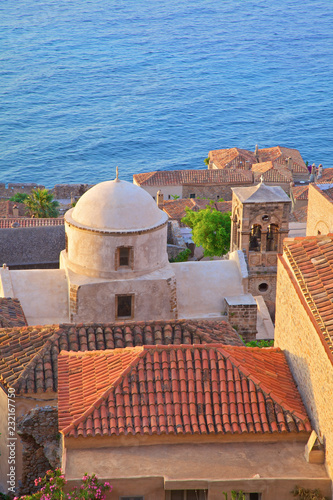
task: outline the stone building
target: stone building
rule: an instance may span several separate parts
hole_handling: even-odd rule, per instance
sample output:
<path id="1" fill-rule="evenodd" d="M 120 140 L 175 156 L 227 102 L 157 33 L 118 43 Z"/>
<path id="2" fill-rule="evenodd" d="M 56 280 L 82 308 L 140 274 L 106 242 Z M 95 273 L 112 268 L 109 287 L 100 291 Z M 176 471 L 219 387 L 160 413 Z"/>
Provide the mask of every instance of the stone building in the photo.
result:
<path id="1" fill-rule="evenodd" d="M 141 187 L 151 195 L 156 200 L 158 190 L 165 200 L 169 200 L 176 196 L 183 198 L 205 198 L 217 201 L 221 199 L 226 201 L 230 201 L 232 197 L 232 187 L 239 186 L 253 185 L 253 176 L 252 172 L 239 170 L 235 171 L 185 170 L 175 170 L 171 171 L 157 171 L 137 174 L 133 175 L 133 183 Z"/>
<path id="2" fill-rule="evenodd" d="M 180 345 L 217 343 L 222 346 L 227 345 L 240 346 L 244 344 L 236 332 L 226 321 L 160 321 L 108 324 L 28 326 L 22 327 L 25 323 L 24 316 L 17 301 L 3 298 L 0 302 L 0 318 L 8 328 L 0 330 L 0 455 L 0 491 L 7 491 L 8 458 L 9 454 L 8 441 L 8 395 L 15 391 L 15 415 L 19 419 L 18 426 L 20 434 L 15 441 L 15 470 L 16 486 L 22 481 L 21 493 L 28 493 L 33 487 L 35 477 L 43 476 L 50 467 L 60 466 L 59 457 L 59 441 L 58 428 L 53 433 L 55 417 L 57 421 L 58 389 L 58 356 L 61 350 L 76 352 L 118 349 L 147 345 L 160 345 L 175 344 Z M 47 427 L 48 435 L 44 432 Z M 40 432 L 36 431 L 41 426 Z"/>
<path id="3" fill-rule="evenodd" d="M 308 203 L 307 225 L 306 236 L 314 236 L 322 234 L 333 233 L 333 187 L 323 184 L 319 185 L 313 184 L 309 184 Z"/>
<path id="4" fill-rule="evenodd" d="M 251 170 L 255 164 L 261 164 L 271 162 L 274 169 L 280 170 L 282 174 L 287 170 L 290 172 L 294 181 L 307 181 L 309 178 L 309 172 L 298 150 L 279 146 L 259 149 L 257 145 L 255 151 L 253 152 L 236 148 L 209 151 L 209 163 L 208 168 L 213 170 L 216 169 L 240 169 Z"/>
<path id="5" fill-rule="evenodd" d="M 261 295 L 267 304 L 273 307 L 275 300 L 276 287 L 277 259 L 278 254 L 282 252 L 283 239 L 288 235 L 289 225 L 290 199 L 280 187 L 267 186 L 262 182 L 255 187 L 233 188 L 231 239 L 230 251 L 241 250 L 246 254 L 248 270 L 248 291 L 253 295 Z"/>
<path id="6" fill-rule="evenodd" d="M 332 402 L 333 386 L 333 309 L 332 305 L 333 297 L 332 291 L 333 273 L 332 257 L 333 253 L 333 238 L 331 233 L 327 235 L 312 236 L 284 240 L 284 253 L 279 259 L 276 304 L 276 314 L 275 345 L 283 349 L 309 415 L 313 426 L 319 438 L 319 447 L 323 447 L 325 451 L 325 462 L 330 478 L 333 479 L 333 406 Z M 309 194 L 313 188 L 315 195 L 318 191 L 311 185 Z"/>
<path id="7" fill-rule="evenodd" d="M 169 263 L 167 252 L 167 214 L 159 209 L 150 195 L 138 186 L 118 179 L 95 185 L 81 197 L 76 206 L 65 214 L 65 247 L 60 256 L 60 269 L 36 270 L 18 270 L 0 269 L 0 292 L 2 296 L 19 299 L 29 325 L 71 322 L 98 322 L 164 320 L 183 318 L 221 318 L 228 314 L 228 301 L 236 297 L 241 307 L 249 306 L 255 310 L 256 304 L 245 288 L 244 257 L 241 252 L 233 252 L 229 260 L 204 262 Z M 234 324 L 248 337 L 252 338 L 256 333 L 256 323 L 251 313 L 251 321 L 243 321 L 241 325 Z"/>
<path id="8" fill-rule="evenodd" d="M 291 489 L 297 484 L 313 488 L 318 487 L 324 494 L 330 494 L 330 483 L 322 464 L 307 463 L 304 457 L 304 447 L 309 438 L 311 430 L 305 410 L 289 371 L 284 355 L 279 349 L 258 349 L 207 344 L 208 345 L 151 346 L 122 349 L 73 353 L 63 351 L 59 356 L 59 428 L 62 435 L 63 460 L 62 465 L 69 484 L 75 484 L 87 470 L 94 471 L 113 485 L 112 498 L 143 498 L 147 500 L 177 500 L 181 499 L 220 500 L 226 491 L 230 495 L 232 490 L 244 490 L 250 500 L 287 500 L 292 498 Z"/>

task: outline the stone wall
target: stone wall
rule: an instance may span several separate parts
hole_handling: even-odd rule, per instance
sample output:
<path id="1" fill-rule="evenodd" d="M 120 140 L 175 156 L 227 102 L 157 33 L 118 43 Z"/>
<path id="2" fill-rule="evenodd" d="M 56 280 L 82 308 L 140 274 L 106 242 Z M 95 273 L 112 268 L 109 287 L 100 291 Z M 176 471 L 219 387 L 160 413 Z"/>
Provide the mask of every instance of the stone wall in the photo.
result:
<path id="1" fill-rule="evenodd" d="M 232 201 L 232 187 L 240 187 L 240 184 L 216 185 L 199 185 L 195 184 L 193 185 L 183 185 L 182 198 L 190 198 L 193 193 L 196 198 L 205 198 L 215 200 L 217 201 L 222 199 L 225 201 Z M 254 184 L 252 182 L 246 183 L 244 182 L 241 187 L 251 186 Z"/>
<path id="2" fill-rule="evenodd" d="M 254 304 L 247 304 L 243 303 L 235 304 L 230 303 L 226 297 L 226 312 L 227 320 L 237 332 L 240 336 L 241 335 L 245 342 L 255 340 L 257 331 L 256 327 L 257 321 L 257 305 L 254 301 Z"/>
<path id="3" fill-rule="evenodd" d="M 9 198 L 18 193 L 21 193 L 30 194 L 32 190 L 36 189 L 38 188 L 43 189 L 46 187 L 45 186 L 33 183 L 9 183 L 7 187 L 5 183 L 0 183 L 0 198 Z"/>
<path id="4" fill-rule="evenodd" d="M 318 188 L 311 184 L 309 186 L 308 206 L 307 217 L 307 223 L 306 236 L 315 236 L 319 234 L 326 234 L 333 231 L 333 201 L 323 192 Z"/>
<path id="5" fill-rule="evenodd" d="M 21 485 L 19 491 L 19 495 L 31 493 L 36 490 L 34 483 L 34 479 L 45 475 L 47 470 L 56 468 L 61 466 L 60 455 L 60 436 L 58 432 L 58 412 L 56 407 L 47 406 L 43 407 L 38 407 L 31 410 L 26 414 L 18 419 L 17 426 L 23 445 L 23 467 Z"/>
<path id="6" fill-rule="evenodd" d="M 318 435 L 323 440 L 326 450 L 326 467 L 329 475 L 333 480 L 333 407 L 332 403 L 333 385 L 333 372 L 332 355 L 328 354 L 325 348 L 325 343 L 316 329 L 313 317 L 307 305 L 303 306 L 301 292 L 295 280 L 294 285 L 288 272 L 288 265 L 284 266 L 279 261 L 276 302 L 275 346 L 284 350 L 291 370 L 314 428 Z M 294 276 L 290 269 L 291 276 Z"/>

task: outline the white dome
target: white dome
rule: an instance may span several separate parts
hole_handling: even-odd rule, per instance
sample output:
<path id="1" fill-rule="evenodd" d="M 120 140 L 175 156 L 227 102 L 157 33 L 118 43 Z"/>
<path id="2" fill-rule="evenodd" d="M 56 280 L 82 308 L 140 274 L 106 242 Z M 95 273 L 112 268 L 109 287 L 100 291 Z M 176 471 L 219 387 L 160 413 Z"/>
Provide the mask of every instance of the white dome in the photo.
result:
<path id="1" fill-rule="evenodd" d="M 116 179 L 116 180 L 103 182 L 96 185 L 90 189 L 80 198 L 71 214 L 72 220 L 85 227 L 102 230 L 119 232 L 134 231 L 149 229 L 165 223 L 168 215 L 159 209 L 150 194 L 140 187 L 128 182 Z"/>

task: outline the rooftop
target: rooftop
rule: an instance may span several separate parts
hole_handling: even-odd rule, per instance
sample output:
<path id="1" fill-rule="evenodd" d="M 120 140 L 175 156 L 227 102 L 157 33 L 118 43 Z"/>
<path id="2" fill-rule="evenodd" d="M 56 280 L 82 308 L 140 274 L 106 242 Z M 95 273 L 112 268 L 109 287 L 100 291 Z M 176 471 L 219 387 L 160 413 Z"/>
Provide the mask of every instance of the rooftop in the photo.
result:
<path id="1" fill-rule="evenodd" d="M 255 181 L 259 181 L 262 175 L 264 182 L 289 183 L 293 181 L 293 177 L 291 172 L 285 167 L 280 166 L 276 166 L 271 160 L 266 162 L 258 163 L 253 164 L 251 168 L 252 172 L 254 173 L 254 177 Z"/>
<path id="2" fill-rule="evenodd" d="M 19 300 L 14 298 L 0 298 L 0 328 L 21 327 L 28 325 L 22 308 Z"/>
<path id="3" fill-rule="evenodd" d="M 306 412 L 282 351 L 274 348 L 263 349 L 255 348 L 223 346 L 219 344 L 205 345 L 149 346 L 124 349 L 77 353 L 63 351 L 59 356 L 59 428 L 65 436 L 76 437 L 126 435 L 179 434 L 242 434 L 255 433 L 262 434 L 300 432 L 310 432 L 311 428 Z"/>
<path id="4" fill-rule="evenodd" d="M 252 183 L 253 179 L 252 173 L 248 171 L 234 170 L 210 170 L 185 170 L 159 171 L 137 174 L 133 175 L 133 181 L 140 186 L 158 186 L 175 185 L 198 184 L 235 184 Z"/>
<path id="5" fill-rule="evenodd" d="M 170 219 L 179 220 L 185 216 L 186 214 L 185 208 L 187 207 L 192 210 L 197 211 L 205 208 L 210 204 L 210 200 L 203 200 L 188 198 L 189 199 L 168 200 L 164 201 L 163 210 L 166 212 Z M 222 201 L 220 202 L 214 202 L 211 206 L 217 210 L 221 212 L 231 212 L 232 208 L 232 201 Z"/>
<path id="6" fill-rule="evenodd" d="M 257 185 L 248 187 L 231 188 L 233 192 L 242 203 L 256 203 L 279 202 L 290 202 L 290 199 L 280 186 L 267 186 L 262 182 Z"/>
<path id="7" fill-rule="evenodd" d="M 178 320 L 167 322 L 163 321 L 137 322 L 123 324 L 55 325 L 40 327 L 9 328 L 0 330 L 0 382 L 6 387 L 15 387 L 17 394 L 52 392 L 57 391 L 58 382 L 57 365 L 58 354 L 62 350 L 79 352 L 131 347 L 146 345 L 185 344 L 201 344 L 218 342 L 227 345 L 244 345 L 239 336 L 232 328 L 230 324 L 224 321 L 196 321 Z"/>
<path id="8" fill-rule="evenodd" d="M 331 353 L 333 354 L 333 310 L 332 306 L 333 298 L 333 235 L 329 234 L 324 236 L 312 236 L 284 240 L 284 254 L 294 272 L 295 277 L 306 301 L 313 315 L 315 320 L 321 331 Z"/>

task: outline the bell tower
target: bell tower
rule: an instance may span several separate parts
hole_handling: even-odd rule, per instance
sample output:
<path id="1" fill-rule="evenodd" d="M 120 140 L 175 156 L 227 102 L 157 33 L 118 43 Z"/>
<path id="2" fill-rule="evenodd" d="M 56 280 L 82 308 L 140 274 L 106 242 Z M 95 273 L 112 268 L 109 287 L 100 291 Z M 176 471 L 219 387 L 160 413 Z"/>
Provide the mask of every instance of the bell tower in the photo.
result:
<path id="1" fill-rule="evenodd" d="M 280 186 L 266 186 L 262 180 L 257 186 L 233 188 L 232 206 L 231 251 L 240 250 L 244 252 L 248 264 L 249 284 L 248 292 L 255 296 L 262 295 L 268 306 L 275 302 L 277 266 L 277 255 L 283 251 L 283 239 L 288 236 L 289 226 L 289 216 L 291 201 Z"/>

